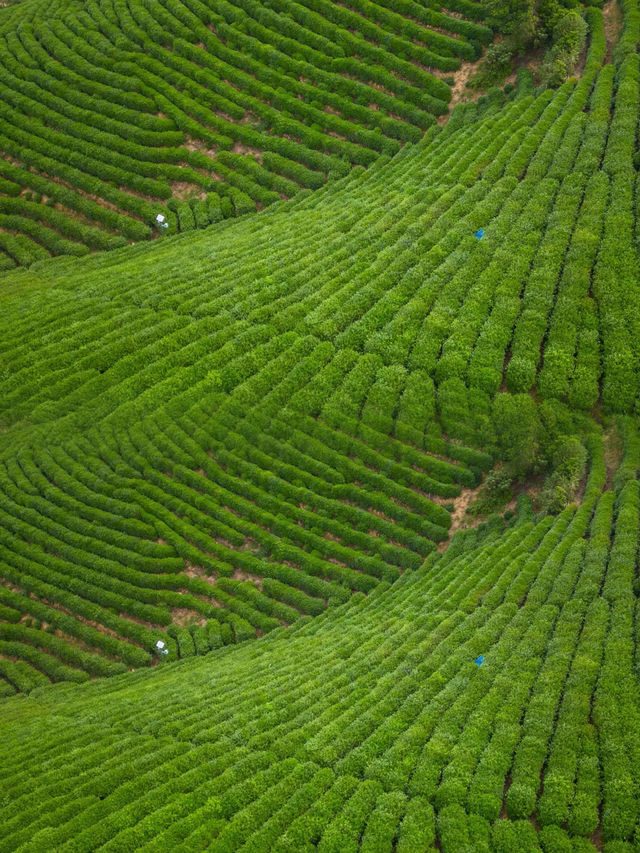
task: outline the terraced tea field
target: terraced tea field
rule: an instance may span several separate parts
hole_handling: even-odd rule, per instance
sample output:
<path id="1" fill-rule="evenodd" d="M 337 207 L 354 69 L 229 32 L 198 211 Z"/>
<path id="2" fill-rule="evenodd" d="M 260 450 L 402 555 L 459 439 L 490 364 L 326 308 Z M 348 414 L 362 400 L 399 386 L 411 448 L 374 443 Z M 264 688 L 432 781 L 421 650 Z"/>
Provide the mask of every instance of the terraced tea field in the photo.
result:
<path id="1" fill-rule="evenodd" d="M 329 0 L 212 2 L 199 0 L 56 2 L 31 1 L 1 11 L 0 33 L 0 269 L 54 255 L 81 255 L 166 233 L 156 220 L 163 215 L 168 232 L 186 231 L 258 209 L 324 184 L 328 176 L 344 176 L 354 164 L 369 165 L 382 155 L 394 155 L 404 142 L 415 142 L 449 107 L 451 74 L 476 58 L 494 35 L 482 22 L 486 10 L 474 0 L 448 0 L 447 4 L 358 0 L 342 5 Z"/>
<path id="2" fill-rule="evenodd" d="M 456 107 L 445 125 L 433 119 L 446 105 L 442 77 L 489 37 L 477 4 L 269 3 L 44 4 L 29 0 L 0 11 L 0 149 L 0 230 L 0 480 L 0 851 L 158 850 L 279 851 L 634 853 L 640 837 L 640 606 L 638 602 L 640 292 L 637 153 L 640 18 L 634 0 L 621 4 L 622 32 L 612 38 L 611 8 L 585 10 L 590 39 L 580 74 L 556 89 L 534 89 L 530 73 L 519 71 L 516 88 Z M 475 519 L 463 513 L 508 474 L 514 499 Z M 163 239 L 143 242 L 158 210 L 172 223 Z M 75 244 L 47 244 L 40 227 Z"/>
<path id="3" fill-rule="evenodd" d="M 524 83 L 514 100 L 460 108 L 450 123 L 390 160 L 295 201 L 204 233 L 167 238 L 162 244 L 33 266 L 3 279 L 3 384 L 0 482 L 2 637 L 19 660 L 3 664 L 6 681 L 21 688 L 47 678 L 79 680 L 153 662 L 158 639 L 181 658 L 260 635 L 416 569 L 447 538 L 455 499 L 478 484 L 500 448 L 492 399 L 501 388 L 589 410 L 600 400 L 607 411 L 631 412 L 637 399 L 638 315 L 625 307 L 638 288 L 629 127 L 637 112 L 637 57 L 621 44 L 614 97 L 614 66 L 604 65 L 602 14 L 591 9 L 593 36 L 582 79 L 534 97 Z"/>
<path id="4" fill-rule="evenodd" d="M 634 657 L 634 562 L 638 539 L 638 443 L 635 423 L 628 421 L 623 460 L 608 491 L 601 436 L 591 434 L 589 478 L 581 505 L 537 520 L 524 500 L 517 519 L 505 528 L 497 516 L 484 530 L 459 533 L 444 556 L 432 554 L 422 567 L 364 597 L 360 592 L 336 609 L 252 643 L 177 665 L 77 686 L 32 691 L 30 699 L 5 700 L 1 721 L 4 782 L 2 850 L 108 850 L 325 851 L 596 851 L 629 851 L 638 816 L 638 685 Z"/>

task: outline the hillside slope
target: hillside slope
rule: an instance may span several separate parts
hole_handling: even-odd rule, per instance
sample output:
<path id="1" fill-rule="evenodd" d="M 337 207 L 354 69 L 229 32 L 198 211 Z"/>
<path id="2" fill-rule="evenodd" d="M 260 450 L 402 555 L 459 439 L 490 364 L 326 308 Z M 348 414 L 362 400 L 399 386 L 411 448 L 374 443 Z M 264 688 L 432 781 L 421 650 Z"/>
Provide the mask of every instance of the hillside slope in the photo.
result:
<path id="1" fill-rule="evenodd" d="M 554 517 L 535 519 L 525 501 L 516 523 L 504 529 L 498 517 L 482 532 L 459 533 L 448 552 L 366 598 L 361 595 L 323 616 L 234 649 L 221 650 L 203 658 L 84 685 L 40 689 L 4 702 L 0 722 L 3 792 L 2 851 L 139 851 L 197 850 L 289 853 L 367 851 L 475 851 L 593 851 L 630 852 L 640 813 L 640 694 L 634 655 L 634 559 L 639 535 L 639 445 L 635 423 L 622 424 L 627 440 L 612 491 L 607 489 L 601 436 L 590 436 L 590 474 L 583 500 Z"/>
<path id="2" fill-rule="evenodd" d="M 320 0 L 219 1 L 201 0 L 96 0 L 33 1 L 0 10 L 0 269 L 54 255 L 80 255 L 179 230 L 184 232 L 297 195 L 301 187 L 320 187 L 328 176 L 346 174 L 352 164 L 370 165 L 381 153 L 394 154 L 406 140 L 415 142 L 448 108 L 451 87 L 444 79 L 465 60 L 475 60 L 494 34 L 481 23 L 485 8 L 473 0 L 449 0 L 445 3 L 354 0 L 341 4 Z M 156 224 L 163 215 L 168 232 Z"/>
<path id="3" fill-rule="evenodd" d="M 47 680 L 80 680 L 158 662 L 156 643 L 164 641 L 171 660 L 264 634 L 418 568 L 447 537 L 455 498 L 478 483 L 496 457 L 508 458 L 503 427 L 496 429 L 496 410 L 507 400 L 526 433 L 535 400 L 554 441 L 577 430 L 571 412 L 634 412 L 637 404 L 640 331 L 638 260 L 635 245 L 633 145 L 638 108 L 637 12 L 629 6 L 614 65 L 601 65 L 606 53 L 601 12 L 590 10 L 592 41 L 582 79 L 535 96 L 523 86 L 507 105 L 501 97 L 459 110 L 449 124 L 394 157 L 307 196 L 203 232 L 87 258 L 48 261 L 2 278 L 0 324 L 3 370 L 0 404 L 0 682 L 4 693 L 29 689 Z"/>
<path id="4" fill-rule="evenodd" d="M 589 9 L 590 43 L 583 74 L 555 91 L 535 93 L 523 75 L 516 94 L 458 108 L 444 129 L 433 125 L 420 142 L 264 211 L 197 232 L 81 258 L 49 259 L 0 277 L 0 764 L 2 771 L 0 851 L 143 851 L 443 853 L 634 853 L 640 840 L 640 479 L 640 284 L 637 245 L 638 10 L 626 0 L 620 41 L 607 49 L 601 12 Z M 511 512 L 449 538 L 453 516 L 495 463 L 521 475 L 548 463 L 561 505 L 568 500 L 557 475 L 571 450 L 576 497 L 559 511 L 536 513 L 525 495 Z"/>

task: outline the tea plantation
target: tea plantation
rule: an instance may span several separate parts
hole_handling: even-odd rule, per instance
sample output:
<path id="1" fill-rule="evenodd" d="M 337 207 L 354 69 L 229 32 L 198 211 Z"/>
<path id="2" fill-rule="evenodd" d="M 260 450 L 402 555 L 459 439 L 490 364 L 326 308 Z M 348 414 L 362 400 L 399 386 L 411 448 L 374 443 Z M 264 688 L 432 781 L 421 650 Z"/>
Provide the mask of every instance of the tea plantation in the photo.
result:
<path id="1" fill-rule="evenodd" d="M 640 17 L 635 0 L 622 0 L 619 32 L 611 25 L 612 5 L 582 9 L 589 39 L 578 73 L 557 88 L 539 87 L 523 67 L 512 86 L 456 107 L 442 124 L 450 94 L 442 75 L 475 58 L 491 39 L 484 7 L 472 2 L 226 2 L 25 0 L 0 11 L 0 459 L 0 851 L 140 851 L 446 853 L 631 853 L 640 849 L 640 452 L 639 59 Z M 148 242 L 158 212 L 170 227 Z"/>
<path id="2" fill-rule="evenodd" d="M 320 187 L 329 175 L 347 175 L 351 164 L 371 165 L 381 154 L 394 155 L 405 141 L 417 142 L 438 116 L 446 113 L 451 95 L 449 74 L 477 57 L 494 35 L 482 22 L 486 10 L 474 0 L 447 0 L 447 4 L 356 0 L 344 5 L 325 0 L 235 0 L 89 0 L 30 0 L 3 11 L 0 26 L 0 268 L 61 254 L 81 255 L 158 235 L 157 215 L 163 216 L 169 232 L 187 231 L 294 196 L 302 189 Z"/>

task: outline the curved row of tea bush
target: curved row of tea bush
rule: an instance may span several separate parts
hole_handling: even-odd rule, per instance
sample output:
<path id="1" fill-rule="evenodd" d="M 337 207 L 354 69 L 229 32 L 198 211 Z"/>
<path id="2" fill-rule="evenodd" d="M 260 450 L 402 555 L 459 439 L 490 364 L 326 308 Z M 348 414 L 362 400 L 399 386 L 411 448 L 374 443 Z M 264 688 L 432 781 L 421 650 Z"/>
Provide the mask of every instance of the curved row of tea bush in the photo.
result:
<path id="1" fill-rule="evenodd" d="M 39 653 L 56 656 L 47 633 L 113 665 L 149 665 L 161 638 L 174 658 L 263 634 L 416 569 L 447 539 L 451 513 L 462 490 L 476 487 L 496 456 L 510 462 L 520 429 L 535 450 L 542 429 L 565 434 L 571 418 L 559 400 L 587 409 L 598 401 L 598 388 L 617 382 L 616 363 L 599 356 L 632 339 L 636 315 L 595 294 L 601 253 L 594 237 L 619 215 L 610 165 L 631 154 L 617 125 L 629 120 L 620 99 L 628 97 L 629 59 L 617 71 L 620 86 L 612 87 L 613 68 L 606 64 L 601 12 L 590 10 L 592 37 L 583 76 L 556 91 L 533 95 L 525 86 L 506 105 L 500 92 L 457 111 L 447 127 L 430 130 L 419 144 L 243 222 L 220 221 L 215 230 L 85 258 L 43 263 L 3 279 L 2 380 L 0 454 L 1 578 L 23 606 L 6 602 L 9 624 L 34 622 Z M 633 411 L 637 391 L 630 379 L 605 409 Z M 174 213 L 189 228 L 210 209 L 180 203 Z M 526 393 L 532 382 L 546 401 L 541 420 Z M 112 66 L 100 85 L 124 82 Z M 12 636 L 27 664 L 30 644 Z M 214 193 L 210 208 L 221 211 L 226 197 Z M 633 240 L 632 228 L 619 229 L 623 247 Z M 46 674 L 67 672 L 40 658 Z M 14 216 L 12 187 L 5 216 Z"/>
<path id="2" fill-rule="evenodd" d="M 99 653 L 137 665 L 148 663 L 175 612 L 187 612 L 190 631 L 169 650 L 183 657 L 194 652 L 184 639 L 203 630 L 219 644 L 220 628 L 229 643 L 266 632 L 349 597 L 349 590 L 368 592 L 381 580 L 394 580 L 402 570 L 418 568 L 437 542 L 446 539 L 450 513 L 430 497 L 456 497 L 462 484 L 474 486 L 491 459 L 482 453 L 431 439 L 426 446 L 438 450 L 439 458 L 354 419 L 351 432 L 313 417 L 327 407 L 344 374 L 359 374 L 362 358 L 305 337 L 241 383 L 233 394 L 212 393 L 178 417 L 159 412 L 125 429 L 107 424 L 63 445 L 29 449 L 8 460 L 0 473 L 3 559 L 0 572 L 13 590 L 2 599 L 22 624 L 34 619 L 38 630 L 27 634 L 34 646 L 51 651 L 47 629 L 69 642 L 81 641 L 90 656 Z M 57 639 L 62 661 L 74 660 L 74 649 Z M 386 403 L 370 396 L 371 412 L 381 417 Z M 227 364 L 242 374 L 242 360 L 255 358 L 252 351 Z M 447 453 L 466 462 L 442 460 Z M 242 352 L 242 337 L 233 346 Z M 208 652 L 210 638 L 199 649 Z"/>
<path id="3" fill-rule="evenodd" d="M 319 0 L 304 6 L 285 0 L 267 6 L 248 0 L 212 4 L 201 0 L 164 0 L 152 6 L 142 0 L 101 0 L 79 8 L 74 3 L 38 5 L 39 12 L 19 6 L 0 10 L 0 204 L 11 199 L 11 219 L 0 219 L 2 266 L 27 265 L 46 255 L 77 254 L 162 234 L 155 217 L 163 214 L 170 233 L 205 227 L 224 218 L 239 216 L 324 183 L 329 176 L 345 175 L 353 164 L 369 165 L 382 154 L 393 155 L 404 142 L 417 142 L 436 116 L 447 112 L 451 87 L 431 70 L 456 71 L 462 60 L 473 61 L 492 37 L 479 4 L 467 3 L 461 18 L 458 8 L 431 10 L 409 2 L 401 11 L 365 0 L 350 8 Z"/>
<path id="4" fill-rule="evenodd" d="M 493 851 L 631 850 L 640 809 L 637 793 L 639 691 L 634 660 L 634 562 L 639 532 L 637 421 L 621 422 L 624 443 L 614 491 L 608 490 L 603 442 L 597 431 L 589 436 L 590 470 L 582 502 L 553 517 L 535 518 L 527 498 L 519 500 L 519 514 L 506 525 L 498 516 L 479 528 L 458 532 L 445 554 L 431 553 L 421 568 L 366 597 L 357 593 L 345 605 L 272 632 L 261 641 L 157 669 L 95 682 L 42 689 L 38 670 L 7 660 L 1 674 L 25 684 L 35 702 L 19 697 L 3 701 L 2 750 L 6 772 L 1 850 L 96 849 L 281 851 L 398 850 Z M 185 657 L 214 643 L 207 631 L 171 630 Z M 14 651 L 38 632 L 15 623 L 1 643 Z M 228 595 L 242 585 L 227 581 Z M 31 653 L 33 663 L 46 653 Z"/>

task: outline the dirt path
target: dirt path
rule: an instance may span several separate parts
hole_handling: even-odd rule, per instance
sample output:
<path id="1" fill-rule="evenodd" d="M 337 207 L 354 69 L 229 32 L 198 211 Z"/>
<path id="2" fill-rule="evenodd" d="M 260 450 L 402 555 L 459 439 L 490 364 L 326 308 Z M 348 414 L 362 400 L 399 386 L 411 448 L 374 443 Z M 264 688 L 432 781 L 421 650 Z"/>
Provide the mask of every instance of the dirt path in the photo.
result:
<path id="1" fill-rule="evenodd" d="M 479 486 L 474 489 L 463 489 L 460 495 L 451 501 L 454 507 L 451 517 L 451 525 L 449 529 L 449 536 L 447 540 L 438 544 L 438 551 L 444 552 L 451 542 L 451 539 L 455 532 L 463 528 L 474 527 L 478 525 L 482 519 L 466 515 L 468 508 L 478 497 L 481 486 Z"/>
<path id="2" fill-rule="evenodd" d="M 454 80 L 454 84 L 451 89 L 451 93 L 452 95 L 450 103 L 453 106 L 460 102 L 462 95 L 473 70 L 477 67 L 477 63 L 463 62 L 460 69 L 452 75 Z"/>
<path id="3" fill-rule="evenodd" d="M 619 39 L 621 33 L 623 22 L 622 12 L 618 0 L 609 0 L 603 7 L 604 28 L 607 47 L 605 63 L 611 63 L 613 51 Z"/>
<path id="4" fill-rule="evenodd" d="M 605 431 L 603 439 L 604 458 L 606 469 L 606 477 L 605 490 L 613 489 L 613 480 L 622 460 L 624 449 L 623 440 L 615 426 Z"/>
<path id="5" fill-rule="evenodd" d="M 470 96 L 469 92 L 465 92 L 467 84 L 473 71 L 477 68 L 477 62 L 463 62 L 459 70 L 445 76 L 452 77 L 454 81 L 451 91 L 451 99 L 449 103 L 449 112 L 442 116 L 438 116 L 438 125 L 443 126 L 448 120 L 452 110 L 456 105 L 462 101 L 474 100 L 479 97 L 482 93 L 478 92 Z"/>

